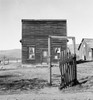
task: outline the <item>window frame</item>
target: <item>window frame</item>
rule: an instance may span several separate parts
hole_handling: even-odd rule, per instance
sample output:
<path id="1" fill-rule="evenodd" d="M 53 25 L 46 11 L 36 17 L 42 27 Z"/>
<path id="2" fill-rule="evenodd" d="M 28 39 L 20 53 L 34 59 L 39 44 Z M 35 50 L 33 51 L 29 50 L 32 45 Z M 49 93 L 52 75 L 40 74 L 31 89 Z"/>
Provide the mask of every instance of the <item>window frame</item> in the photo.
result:
<path id="1" fill-rule="evenodd" d="M 29 46 L 27 47 L 28 49 L 28 58 L 27 56 L 28 60 L 35 60 L 36 58 L 36 50 L 35 46 L 31 45 L 33 46 Z M 30 58 L 30 54 L 29 50 L 30 48 L 34 48 L 34 58 Z"/>
<path id="2" fill-rule="evenodd" d="M 53 49 L 54 55 L 53 59 L 56 60 L 60 59 L 60 56 L 59 58 L 61 51 L 61 47 L 55 47 Z M 55 52 L 55 50 L 56 48 L 60 48 L 60 53 Z M 58 56 L 57 57 L 57 58 L 54 57 Z"/>

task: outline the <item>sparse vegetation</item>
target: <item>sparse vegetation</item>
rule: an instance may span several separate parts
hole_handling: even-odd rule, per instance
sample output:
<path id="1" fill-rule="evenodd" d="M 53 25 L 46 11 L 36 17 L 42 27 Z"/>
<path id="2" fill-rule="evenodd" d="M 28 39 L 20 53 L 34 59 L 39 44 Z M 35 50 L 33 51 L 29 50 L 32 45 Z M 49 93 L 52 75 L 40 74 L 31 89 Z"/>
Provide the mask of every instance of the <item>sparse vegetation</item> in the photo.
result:
<path id="1" fill-rule="evenodd" d="M 60 75 L 59 68 L 57 67 L 52 67 L 53 69 L 52 73 L 53 77 L 53 83 L 52 87 L 48 86 L 47 77 L 48 79 L 48 68 L 39 68 L 41 67 L 33 68 L 23 68 L 8 70 L 1 70 L 0 73 L 0 94 L 20 94 L 21 95 L 17 98 L 23 98 L 21 97 L 24 96 L 25 93 L 30 93 L 31 98 L 33 98 L 35 100 L 40 100 L 44 97 L 41 97 L 44 95 L 45 100 L 62 100 L 63 97 L 65 100 L 87 100 L 87 95 L 85 94 L 93 92 L 93 71 L 92 73 L 93 67 L 93 62 L 85 62 L 87 63 L 82 63 L 77 65 L 77 73 L 78 79 L 80 83 L 81 84 L 72 87 L 68 87 L 61 90 L 58 89 L 58 88 L 60 84 Z M 36 97 L 39 93 L 39 99 Z M 25 98 L 21 100 L 30 100 Z M 89 96 L 90 100 L 91 100 L 92 96 Z M 37 95 L 35 96 L 31 95 L 33 94 Z M 12 96 L 16 98 L 15 95 Z M 13 65 L 10 66 L 13 67 Z M 77 99 L 72 99 L 75 98 Z M 69 99 L 68 97 L 69 95 Z M 21 99 L 17 99 L 19 100 Z M 29 97 L 29 94 L 28 95 Z M 82 96 L 83 95 L 85 96 Z"/>

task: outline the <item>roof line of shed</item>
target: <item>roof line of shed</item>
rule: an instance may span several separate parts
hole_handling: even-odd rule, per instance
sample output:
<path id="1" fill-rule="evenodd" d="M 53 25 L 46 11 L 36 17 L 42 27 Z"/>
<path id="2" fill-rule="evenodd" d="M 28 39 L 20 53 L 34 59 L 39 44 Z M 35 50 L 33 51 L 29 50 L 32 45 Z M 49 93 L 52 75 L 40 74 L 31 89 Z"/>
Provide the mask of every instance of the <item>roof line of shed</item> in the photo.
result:
<path id="1" fill-rule="evenodd" d="M 79 50 L 83 41 L 87 39 L 91 40 L 92 39 L 93 40 L 92 38 L 82 38 L 81 42 L 78 47 L 78 51 Z"/>
<path id="2" fill-rule="evenodd" d="M 81 45 L 85 38 L 84 37 L 81 41 L 81 42 L 78 47 L 78 51 L 80 49 Z"/>

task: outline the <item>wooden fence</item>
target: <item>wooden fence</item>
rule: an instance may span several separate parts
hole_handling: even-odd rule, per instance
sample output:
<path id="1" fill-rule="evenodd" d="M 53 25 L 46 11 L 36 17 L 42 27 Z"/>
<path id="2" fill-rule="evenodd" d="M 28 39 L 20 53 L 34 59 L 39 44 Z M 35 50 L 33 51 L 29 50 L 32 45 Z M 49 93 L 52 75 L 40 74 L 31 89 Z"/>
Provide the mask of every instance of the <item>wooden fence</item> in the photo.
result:
<path id="1" fill-rule="evenodd" d="M 12 63 L 17 63 L 22 61 L 19 59 L 9 60 L 11 59 L 3 59 L 1 60 L 0 61 L 0 65 L 8 65 Z"/>
<path id="2" fill-rule="evenodd" d="M 60 88 L 63 88 L 69 86 L 75 85 L 77 82 L 77 74 L 76 61 L 76 56 L 74 53 L 73 56 L 70 52 L 70 51 L 65 50 L 61 52 L 61 56 L 59 62 L 59 67 L 61 75 L 61 83 Z"/>

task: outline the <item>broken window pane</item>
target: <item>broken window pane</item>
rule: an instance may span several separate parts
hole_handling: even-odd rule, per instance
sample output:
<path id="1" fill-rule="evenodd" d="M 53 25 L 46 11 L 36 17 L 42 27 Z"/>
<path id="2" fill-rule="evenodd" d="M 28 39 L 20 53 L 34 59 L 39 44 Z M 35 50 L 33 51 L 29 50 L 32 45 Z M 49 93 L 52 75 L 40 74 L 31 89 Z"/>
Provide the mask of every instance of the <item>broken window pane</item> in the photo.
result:
<path id="1" fill-rule="evenodd" d="M 29 47 L 29 59 L 35 59 L 35 48 L 33 47 Z"/>

